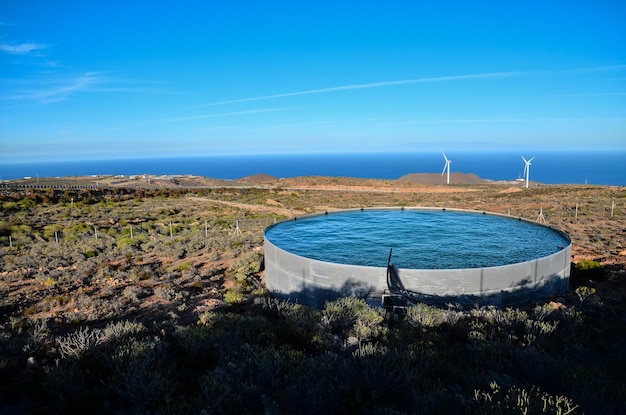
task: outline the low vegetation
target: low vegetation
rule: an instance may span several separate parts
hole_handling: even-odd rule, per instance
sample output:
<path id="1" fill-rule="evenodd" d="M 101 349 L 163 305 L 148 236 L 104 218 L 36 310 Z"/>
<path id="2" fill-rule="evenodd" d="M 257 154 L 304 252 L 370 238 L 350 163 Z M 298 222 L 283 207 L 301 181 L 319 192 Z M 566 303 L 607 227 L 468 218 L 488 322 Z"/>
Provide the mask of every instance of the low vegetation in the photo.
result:
<path id="1" fill-rule="evenodd" d="M 500 185 L 460 186 L 441 192 L 437 186 L 375 184 L 366 181 L 314 178 L 264 187 L 163 188 L 145 189 L 0 189 L 0 413 L 102 413 L 171 414 L 316 413 L 619 414 L 626 405 L 626 331 L 624 191 L 616 188 L 552 186 L 513 192 Z M 341 298 L 317 309 L 272 297 L 263 286 L 263 229 L 281 218 L 319 211 L 353 206 L 443 206 L 500 212 L 535 219 L 541 208 L 548 223 L 568 232 L 574 239 L 571 293 L 516 309 L 436 307 L 422 304 L 395 315 L 355 298 Z"/>

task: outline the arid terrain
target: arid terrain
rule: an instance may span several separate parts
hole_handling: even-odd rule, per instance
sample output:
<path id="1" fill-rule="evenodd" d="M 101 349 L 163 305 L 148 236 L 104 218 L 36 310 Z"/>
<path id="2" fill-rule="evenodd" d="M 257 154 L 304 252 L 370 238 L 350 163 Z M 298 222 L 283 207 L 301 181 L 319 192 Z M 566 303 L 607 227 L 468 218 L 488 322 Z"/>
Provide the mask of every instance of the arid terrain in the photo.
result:
<path id="1" fill-rule="evenodd" d="M 458 174 L 451 185 L 433 184 L 427 176 L 409 175 L 397 180 L 309 177 L 282 179 L 261 175 L 230 181 L 190 176 L 88 177 L 20 180 L 0 189 L 0 385 L 0 413 L 82 412 L 99 403 L 101 413 L 261 413 L 323 413 L 324 398 L 349 412 L 410 413 L 414 407 L 430 413 L 500 413 L 488 402 L 505 402 L 524 395 L 531 410 L 535 400 L 547 400 L 562 413 L 617 413 L 626 396 L 622 374 L 626 366 L 626 189 L 622 187 L 534 184 L 526 190 L 520 182 L 485 182 L 474 176 Z M 567 232 L 573 239 L 571 292 L 516 311 L 477 310 L 473 313 L 425 308 L 439 323 L 425 322 L 412 310 L 404 321 L 386 325 L 383 311 L 347 301 L 314 311 L 276 301 L 263 287 L 263 229 L 285 218 L 319 211 L 376 206 L 419 206 L 459 208 L 502 213 L 539 221 Z M 322 378 L 342 369 L 360 379 L 341 387 L 329 377 L 322 386 L 302 377 L 307 371 Z M 424 342 L 458 342 L 453 351 L 427 358 Z M 401 358 L 416 365 L 415 369 L 433 379 L 416 379 L 401 371 Z M 461 380 L 451 371 L 456 358 L 475 362 L 459 370 L 471 378 Z M 531 332 L 519 315 L 550 327 Z M 530 361 L 551 368 L 537 375 L 522 363 Z M 617 383 L 600 389 L 585 390 L 593 380 Z M 573 375 L 590 377 L 586 381 L 567 378 Z M 245 384 L 248 371 L 259 372 Z M 382 388 L 377 382 L 389 382 L 394 388 Z M 445 360 L 432 367 L 431 357 Z M 258 356 L 253 363 L 241 356 Z"/>

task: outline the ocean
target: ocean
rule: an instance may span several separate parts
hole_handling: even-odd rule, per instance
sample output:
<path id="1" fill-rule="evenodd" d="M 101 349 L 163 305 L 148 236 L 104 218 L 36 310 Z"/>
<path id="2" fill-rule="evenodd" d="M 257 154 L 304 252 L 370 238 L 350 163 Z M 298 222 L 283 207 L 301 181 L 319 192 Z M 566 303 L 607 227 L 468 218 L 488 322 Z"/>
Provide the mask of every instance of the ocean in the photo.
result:
<path id="1" fill-rule="evenodd" d="M 236 179 L 257 174 L 266 174 L 281 178 L 318 175 L 323 176 L 364 178 L 396 179 L 410 173 L 441 173 L 445 162 L 441 153 L 436 152 L 418 153 L 300 154 L 186 157 L 50 162 L 28 163 L 0 163 L 0 181 L 28 177 L 51 177 L 97 175 L 135 175 L 144 174 L 167 175 L 193 175 L 224 179 Z M 587 184 L 626 186 L 626 151 L 609 152 L 540 152 L 523 154 L 526 159 L 534 157 L 530 169 L 530 180 L 550 184 Z M 499 180 L 514 180 L 522 177 L 524 166 L 520 153 L 448 152 L 447 157 L 452 160 L 451 172 L 473 173 L 484 179 Z"/>

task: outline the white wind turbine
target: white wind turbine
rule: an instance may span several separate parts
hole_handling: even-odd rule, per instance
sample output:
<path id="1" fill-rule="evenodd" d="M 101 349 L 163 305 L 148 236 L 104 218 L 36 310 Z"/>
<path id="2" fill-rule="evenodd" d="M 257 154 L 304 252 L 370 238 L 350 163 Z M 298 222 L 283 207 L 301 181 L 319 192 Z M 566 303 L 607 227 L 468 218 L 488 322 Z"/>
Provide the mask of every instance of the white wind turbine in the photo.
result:
<path id="1" fill-rule="evenodd" d="M 535 157 L 533 157 L 528 160 L 526 160 L 522 155 L 522 158 L 525 164 L 524 171 L 524 175 L 526 182 L 526 183 L 525 187 L 528 188 L 529 182 L 529 173 L 531 162 Z"/>
<path id="2" fill-rule="evenodd" d="M 447 169 L 447 184 L 451 183 L 450 182 L 450 168 L 451 160 L 447 159 L 446 155 L 445 154 L 442 149 L 442 151 L 441 151 L 445 160 L 444 168 L 443 168 L 442 173 L 441 175 L 443 176 Z"/>

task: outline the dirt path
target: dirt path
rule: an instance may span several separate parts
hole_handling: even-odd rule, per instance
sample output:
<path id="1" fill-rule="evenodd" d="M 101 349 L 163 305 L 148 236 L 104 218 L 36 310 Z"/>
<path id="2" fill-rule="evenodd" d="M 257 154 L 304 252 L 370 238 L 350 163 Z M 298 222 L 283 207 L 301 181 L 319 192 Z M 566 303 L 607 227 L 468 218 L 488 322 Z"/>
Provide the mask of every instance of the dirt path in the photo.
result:
<path id="1" fill-rule="evenodd" d="M 270 212 L 288 216 L 290 217 L 302 214 L 303 212 L 299 210 L 284 208 L 277 201 L 275 206 L 269 206 L 227 201 L 202 197 L 188 197 L 188 200 L 207 202 L 234 207 L 254 212 Z M 268 203 L 272 203 L 272 201 L 268 199 Z"/>

